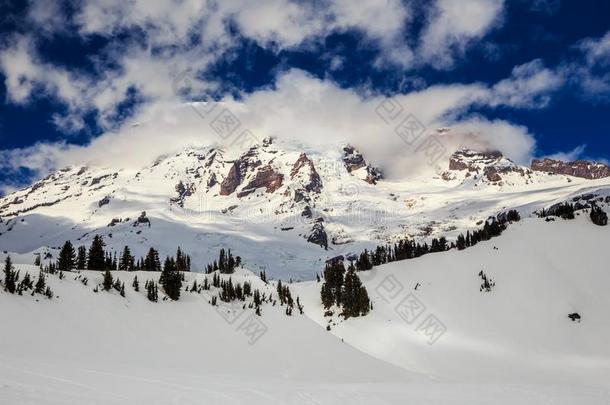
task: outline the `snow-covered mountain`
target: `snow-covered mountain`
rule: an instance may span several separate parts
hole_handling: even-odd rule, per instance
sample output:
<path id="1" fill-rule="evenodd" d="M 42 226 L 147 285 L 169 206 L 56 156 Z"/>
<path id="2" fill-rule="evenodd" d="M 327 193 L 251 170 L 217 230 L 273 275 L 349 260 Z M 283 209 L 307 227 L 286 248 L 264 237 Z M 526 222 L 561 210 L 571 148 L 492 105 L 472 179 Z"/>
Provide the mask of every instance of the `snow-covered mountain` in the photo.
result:
<path id="1" fill-rule="evenodd" d="M 104 273 L 86 270 L 45 276 L 54 298 L 0 291 L 0 403 L 201 403 L 446 403 L 449 399 L 457 404 L 518 403 L 605 404 L 610 396 L 610 366 L 608 309 L 608 226 L 595 226 L 587 210 L 593 204 L 607 212 L 610 205 L 610 178 L 588 179 L 534 170 L 516 164 L 497 151 L 458 150 L 429 174 L 390 180 L 356 148 L 345 144 L 317 148 L 269 140 L 242 152 L 212 148 L 188 148 L 175 155 L 165 156 L 138 171 L 83 167 L 69 167 L 0 200 L 0 261 L 9 254 L 21 276 L 38 274 L 39 268 L 31 264 L 38 253 L 45 261 L 56 260 L 59 247 L 67 240 L 88 246 L 95 234 L 102 235 L 109 249 L 119 251 L 127 244 L 136 255 L 143 255 L 152 245 L 163 255 L 174 254 L 178 245 L 192 256 L 195 271 L 217 258 L 219 248 L 229 248 L 244 259 L 234 274 L 185 273 L 179 301 L 170 300 L 161 289 L 158 302 L 150 302 L 143 288 L 136 290 L 131 282 L 159 281 L 160 272 L 111 272 L 125 284 L 124 290 L 99 291 Z M 479 229 L 490 216 L 516 209 L 523 217 L 498 236 L 463 250 L 454 249 L 381 265 L 358 273 L 368 293 L 372 309 L 366 316 L 344 319 L 335 307 L 323 308 L 319 282 L 315 278 L 327 259 L 409 237 L 422 242 L 441 235 L 451 240 L 467 230 Z M 252 306 L 253 297 L 229 302 L 218 300 L 222 287 L 200 288 L 215 277 L 250 285 L 264 295 L 260 317 Z M 287 284 L 304 311 L 287 316 L 286 307 L 276 302 L 278 278 L 307 280 Z M 541 218 L 533 214 L 542 209 L 553 212 L 565 200 L 577 209 L 575 219 Z M 264 268 L 270 280 L 255 275 Z"/>
<path id="2" fill-rule="evenodd" d="M 424 240 L 440 235 L 452 238 L 460 232 L 478 227 L 489 216 L 514 208 L 526 216 L 539 209 L 583 194 L 594 193 L 606 195 L 610 185 L 610 177 L 592 180 L 531 170 L 514 163 L 497 151 L 483 152 L 459 150 L 437 167 L 435 175 L 407 176 L 403 180 L 383 179 L 382 171 L 351 145 L 334 145 L 314 148 L 292 142 L 275 142 L 270 138 L 245 151 L 224 150 L 220 148 L 186 148 L 181 153 L 162 157 L 138 171 L 79 166 L 62 169 L 28 187 L 0 199 L 0 249 L 22 255 L 31 263 L 37 253 L 51 261 L 56 258 L 59 247 L 68 239 L 76 245 L 89 245 L 94 235 L 102 235 L 109 249 L 119 252 L 128 244 L 138 258 L 151 247 L 159 249 L 162 255 L 173 254 L 179 246 L 191 254 L 195 268 L 201 269 L 215 258 L 220 247 L 232 248 L 252 270 L 265 269 L 271 277 L 312 279 L 328 258 L 354 253 L 407 236 Z"/>

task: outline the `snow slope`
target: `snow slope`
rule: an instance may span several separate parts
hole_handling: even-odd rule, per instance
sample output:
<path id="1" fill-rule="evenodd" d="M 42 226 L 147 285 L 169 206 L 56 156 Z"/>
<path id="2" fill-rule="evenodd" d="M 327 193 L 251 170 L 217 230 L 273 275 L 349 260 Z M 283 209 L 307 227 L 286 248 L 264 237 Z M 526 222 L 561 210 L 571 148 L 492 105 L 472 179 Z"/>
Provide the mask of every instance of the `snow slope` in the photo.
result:
<path id="1" fill-rule="evenodd" d="M 597 403 L 608 403 L 610 399 L 610 319 L 608 315 L 610 274 L 608 270 L 610 234 L 608 227 L 594 226 L 585 213 L 571 221 L 558 220 L 548 223 L 541 219 L 528 219 L 512 225 L 499 237 L 465 250 L 426 255 L 417 259 L 391 263 L 360 274 L 374 303 L 374 310 L 365 318 L 350 320 L 332 325 L 332 333 L 359 349 L 376 357 L 407 369 L 461 382 L 478 381 L 485 384 L 502 383 L 560 384 L 566 387 L 595 387 L 592 392 L 604 392 Z M 294 287 L 305 303 L 307 313 L 321 325 L 325 327 L 329 319 L 323 317 L 319 299 L 307 282 Z M 432 345 L 430 336 L 417 329 L 429 315 L 434 315 L 445 327 L 431 337 L 438 338 Z M 496 283 L 491 292 L 479 292 L 482 280 L 478 275 L 481 270 Z M 403 301 L 411 293 L 422 306 L 406 308 Z M 572 322 L 567 316 L 575 311 L 582 316 L 582 322 Z"/>
<path id="2" fill-rule="evenodd" d="M 126 298 L 107 292 L 92 293 L 93 284 L 102 280 L 100 273 L 84 272 L 91 280 L 86 287 L 72 274 L 63 280 L 48 276 L 57 298 L 36 300 L 29 296 L 11 296 L 0 290 L 0 404 L 158 403 L 281 404 L 395 403 L 440 404 L 607 404 L 610 400 L 610 324 L 607 312 L 610 306 L 608 260 L 609 227 L 595 227 L 585 214 L 572 221 L 528 219 L 513 225 L 499 237 L 463 251 L 451 251 L 381 266 L 361 274 L 375 307 L 367 317 L 341 321 L 335 317 L 329 333 L 319 300 L 319 283 L 313 282 L 294 283 L 289 286 L 305 305 L 305 316 L 286 317 L 279 306 L 264 305 L 261 319 L 268 330 L 253 346 L 238 324 L 252 314 L 250 309 L 231 325 L 209 303 L 206 294 L 184 293 L 180 301 L 151 303 L 128 287 Z M 395 309 L 410 292 L 425 308 L 418 318 L 404 320 Z M 432 313 L 447 329 L 434 343 L 417 326 Z M 233 280 L 251 279 L 255 287 L 273 289 L 274 282 L 267 286 L 246 270 L 239 270 Z M 496 282 L 491 292 L 479 291 L 481 269 Z M 566 316 L 574 311 L 582 315 L 581 323 L 571 322 Z M 134 273 L 114 273 L 129 285 Z M 194 278 L 202 279 L 203 274 L 187 274 L 187 285 Z M 150 274 L 137 273 L 142 283 Z"/>

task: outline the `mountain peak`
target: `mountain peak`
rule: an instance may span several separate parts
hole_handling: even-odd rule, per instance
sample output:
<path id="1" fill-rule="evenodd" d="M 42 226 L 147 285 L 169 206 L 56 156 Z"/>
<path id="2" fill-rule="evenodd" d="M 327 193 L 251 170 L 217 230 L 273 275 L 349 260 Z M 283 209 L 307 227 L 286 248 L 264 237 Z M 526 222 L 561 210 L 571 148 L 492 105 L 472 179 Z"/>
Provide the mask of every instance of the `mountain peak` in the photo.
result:
<path id="1" fill-rule="evenodd" d="M 443 179 L 448 180 L 452 180 L 458 177 L 458 173 L 463 174 L 464 179 L 472 176 L 476 178 L 480 173 L 488 182 L 500 185 L 505 176 L 511 173 L 517 173 L 523 177 L 529 174 L 529 169 L 521 167 L 506 157 L 499 150 L 481 151 L 465 148 L 461 148 L 452 154 L 449 160 L 449 170 L 443 173 Z"/>
<path id="2" fill-rule="evenodd" d="M 608 177 L 610 177 L 610 166 L 603 163 L 579 160 L 568 162 L 547 158 L 542 159 L 534 159 L 530 168 L 534 171 L 544 172 L 554 174 L 560 174 L 589 179 L 598 179 Z"/>

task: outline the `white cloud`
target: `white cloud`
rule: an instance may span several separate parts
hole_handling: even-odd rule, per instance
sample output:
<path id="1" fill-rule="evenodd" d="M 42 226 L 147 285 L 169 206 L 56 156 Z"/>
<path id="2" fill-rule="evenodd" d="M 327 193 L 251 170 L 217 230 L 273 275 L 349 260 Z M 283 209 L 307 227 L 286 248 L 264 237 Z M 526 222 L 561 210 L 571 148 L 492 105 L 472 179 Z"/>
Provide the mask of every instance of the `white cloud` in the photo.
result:
<path id="1" fill-rule="evenodd" d="M 437 0 L 436 5 L 429 14 L 427 24 L 420 40 L 418 55 L 423 61 L 439 68 L 447 68 L 453 65 L 456 57 L 462 56 L 467 48 L 472 42 L 481 38 L 494 28 L 500 25 L 503 8 L 503 0 L 463 0 L 459 1 L 449 0 Z"/>
<path id="2" fill-rule="evenodd" d="M 582 96 L 603 99 L 610 99 L 610 72 L 608 68 L 610 67 L 610 30 L 602 38 L 589 38 L 579 42 L 576 47 L 583 53 L 584 62 L 573 63 L 567 66 L 566 70 L 569 72 L 575 85 L 583 91 Z"/>
<path id="3" fill-rule="evenodd" d="M 546 107 L 550 100 L 550 94 L 563 86 L 565 79 L 562 71 L 552 70 L 544 67 L 543 63 L 539 58 L 528 63 L 517 66 L 514 68 L 510 77 L 499 82 L 493 86 L 488 98 L 485 102 L 492 106 L 504 105 L 512 107 L 523 108 L 539 108 Z"/>
<path id="4" fill-rule="evenodd" d="M 589 38 L 580 42 L 579 47 L 585 54 L 587 62 L 590 65 L 600 64 L 605 65 L 610 64 L 610 30 L 603 37 L 596 39 Z"/>
<path id="5" fill-rule="evenodd" d="M 300 70 L 293 70 L 281 75 L 274 87 L 243 96 L 240 102 L 227 97 L 223 101 L 239 118 L 243 124 L 259 138 L 273 136 L 279 139 L 319 145 L 351 143 L 363 150 L 367 157 L 385 170 L 392 177 L 403 177 L 428 166 L 422 163 L 427 158 L 402 141 L 393 130 L 398 122 L 387 125 L 376 113 L 376 108 L 386 98 L 379 96 L 365 97 L 352 90 L 341 88 L 331 82 L 314 78 Z M 4 165 L 14 167 L 19 165 L 44 172 L 51 168 L 80 163 L 86 163 L 116 167 L 138 168 L 149 163 L 159 155 L 177 151 L 188 145 L 199 146 L 210 145 L 221 141 L 208 124 L 188 105 L 174 102 L 154 102 L 138 113 L 133 120 L 140 123 L 136 127 L 127 122 L 115 132 L 109 132 L 95 139 L 87 146 L 48 145 L 42 144 L 22 150 L 4 152 L 2 159 Z M 404 113 L 413 114 L 427 126 L 427 134 L 433 133 L 435 128 L 449 124 L 455 129 L 442 138 L 449 154 L 460 146 L 477 146 L 502 150 L 517 161 L 525 161 L 533 154 L 534 140 L 525 128 L 502 121 L 488 121 L 483 118 L 473 118 L 463 122 L 447 121 L 446 116 L 452 110 L 465 108 L 474 101 L 473 93 L 480 93 L 490 90 L 479 84 L 435 86 L 416 92 L 393 97 L 404 107 Z"/>
<path id="6" fill-rule="evenodd" d="M 584 154 L 586 147 L 585 143 L 576 147 L 570 151 L 564 152 L 560 152 L 548 155 L 543 156 L 543 158 L 547 158 L 565 161 L 574 161 L 582 158 Z"/>

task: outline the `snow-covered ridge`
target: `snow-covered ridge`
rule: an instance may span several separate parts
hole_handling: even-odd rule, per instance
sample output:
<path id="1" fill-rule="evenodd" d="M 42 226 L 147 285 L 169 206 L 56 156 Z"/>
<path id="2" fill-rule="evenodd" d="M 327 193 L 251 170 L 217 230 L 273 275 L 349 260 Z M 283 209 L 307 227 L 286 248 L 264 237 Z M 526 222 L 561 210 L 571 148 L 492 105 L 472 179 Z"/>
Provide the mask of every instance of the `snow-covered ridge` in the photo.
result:
<path id="1" fill-rule="evenodd" d="M 458 233 L 475 228 L 488 217 L 510 209 L 518 209 L 524 218 L 540 208 L 586 193 L 608 194 L 610 178 L 591 180 L 532 171 L 517 165 L 497 152 L 485 153 L 463 150 L 455 153 L 440 176 L 403 179 L 383 179 L 379 171 L 367 161 L 365 156 L 348 144 L 322 148 L 268 139 L 246 151 L 230 151 L 217 148 L 186 148 L 180 153 L 163 157 L 136 172 L 92 167 L 74 167 L 61 170 L 27 188 L 0 199 L 0 249 L 29 256 L 32 263 L 35 253 L 47 254 L 51 260 L 65 241 L 70 240 L 76 245 L 88 245 L 95 234 L 102 235 L 110 251 L 119 252 L 128 244 L 138 258 L 152 246 L 163 256 L 173 254 L 178 246 L 192 255 L 194 269 L 200 269 L 214 259 L 220 247 L 230 248 L 242 256 L 250 269 L 266 269 L 270 276 L 312 279 L 327 258 L 354 253 L 402 238 L 430 239 L 436 236 L 456 237 Z"/>
<path id="2" fill-rule="evenodd" d="M 541 160 L 537 159 L 532 161 L 532 170 L 555 174 L 561 174 L 584 178 L 591 179 L 598 179 L 608 177 L 610 176 L 610 166 L 602 163 L 580 160 L 569 162 L 565 162 L 553 159 L 546 158 Z"/>

